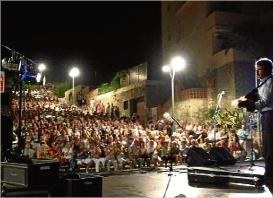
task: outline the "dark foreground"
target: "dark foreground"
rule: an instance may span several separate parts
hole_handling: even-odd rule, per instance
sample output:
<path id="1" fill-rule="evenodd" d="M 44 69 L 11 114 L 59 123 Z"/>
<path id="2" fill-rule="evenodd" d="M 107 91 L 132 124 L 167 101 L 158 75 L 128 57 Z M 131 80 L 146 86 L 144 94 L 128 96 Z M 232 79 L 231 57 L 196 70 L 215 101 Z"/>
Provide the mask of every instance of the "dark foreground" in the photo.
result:
<path id="1" fill-rule="evenodd" d="M 260 178 L 264 172 L 264 161 L 255 162 L 253 167 L 250 162 L 238 162 L 234 165 L 230 166 L 214 167 L 197 167 L 177 166 L 173 167 L 173 171 L 170 172 L 169 168 L 160 168 L 156 170 L 142 169 L 130 169 L 114 172 L 102 172 L 98 174 L 92 173 L 85 174 L 89 178 L 100 178 L 100 185 L 96 185 L 98 180 L 88 180 L 87 183 L 82 180 L 74 180 L 76 181 L 81 181 L 85 184 L 82 186 L 77 182 L 72 185 L 65 185 L 63 189 L 58 187 L 56 190 L 57 194 L 54 194 L 54 190 L 49 194 L 48 191 L 41 193 L 37 191 L 18 192 L 12 191 L 11 192 L 8 197 L 15 197 L 30 196 L 34 197 L 45 196 L 45 197 L 52 196 L 69 195 L 73 197 L 80 197 L 78 195 L 82 193 L 86 196 L 121 197 L 194 197 L 204 197 L 208 198 L 213 197 L 244 197 L 249 198 L 253 197 L 258 198 L 262 198 L 273 197 L 269 189 L 263 185 L 257 185 L 260 187 L 258 188 L 250 182 L 237 182 L 242 181 L 240 176 L 245 174 L 250 175 L 251 178 Z M 223 171 L 237 175 L 238 173 L 239 177 L 232 178 L 234 183 L 231 183 L 230 177 L 225 184 L 219 184 L 218 179 L 216 185 L 210 182 L 215 180 L 215 173 L 218 174 L 223 175 Z M 189 182 L 188 176 L 192 174 L 192 170 L 199 170 L 199 168 L 206 171 L 206 179 L 203 179 L 201 183 Z M 197 179 L 202 178 L 201 172 L 198 172 Z M 76 176 L 81 174 L 72 174 Z"/>

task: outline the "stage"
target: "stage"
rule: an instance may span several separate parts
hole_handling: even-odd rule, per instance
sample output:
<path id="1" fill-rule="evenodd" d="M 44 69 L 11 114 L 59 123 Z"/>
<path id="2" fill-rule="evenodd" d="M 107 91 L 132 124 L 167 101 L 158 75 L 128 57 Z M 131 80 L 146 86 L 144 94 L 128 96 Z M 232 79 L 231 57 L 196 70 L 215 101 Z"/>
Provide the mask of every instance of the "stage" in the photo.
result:
<path id="1" fill-rule="evenodd" d="M 264 185 L 259 185 L 259 188 L 251 184 L 244 184 L 239 182 L 242 175 L 256 176 L 254 178 L 262 177 L 264 170 L 264 161 L 257 161 L 253 164 L 256 166 L 251 166 L 251 162 L 238 162 L 234 165 L 226 166 L 202 167 L 187 167 L 186 165 L 174 166 L 171 173 L 168 168 L 161 167 L 157 169 L 146 168 L 136 169 L 127 169 L 120 171 L 105 172 L 95 173 L 94 172 L 88 173 L 81 172 L 73 173 L 73 175 L 81 175 L 79 179 L 68 179 L 65 185 L 57 188 L 57 194 L 52 193 L 47 195 L 46 192 L 41 193 L 40 196 L 58 196 L 67 191 L 71 191 L 69 195 L 77 196 L 79 192 L 84 191 L 84 195 L 94 195 L 106 197 L 189 197 L 241 197 L 250 197 L 261 198 L 272 197 L 270 190 Z M 225 177 L 227 173 L 233 176 L 235 175 L 235 180 L 227 180 L 228 183 L 211 183 L 213 180 L 213 175 L 221 176 Z M 189 173 L 196 173 L 201 174 L 205 173 L 209 176 L 208 180 L 205 176 L 201 183 L 193 182 L 189 182 Z M 39 191 L 27 192 L 29 196 L 35 196 L 35 193 L 39 193 Z M 62 176 L 71 174 L 72 173 L 61 172 Z M 19 194 L 13 193 L 14 197 Z M 228 181 L 236 181 L 232 183 Z M 71 190 L 73 186 L 73 192 Z"/>
<path id="2" fill-rule="evenodd" d="M 119 172 L 113 175 L 105 175 L 103 179 L 103 196 L 106 197 L 199 197 L 256 197 L 254 198 L 263 197 L 272 197 L 272 195 L 268 188 L 264 186 L 260 189 L 255 188 L 253 185 L 239 184 L 232 183 L 227 185 L 217 185 L 201 183 L 200 184 L 194 183 L 188 184 L 187 166 L 175 166 L 173 171 L 169 176 L 169 169 L 161 168 L 157 171 L 141 170 L 127 171 Z M 264 171 L 264 162 L 255 162 L 255 166 L 250 171 L 250 162 L 241 162 L 231 166 L 218 167 L 234 172 L 234 171 L 246 173 L 260 174 L 262 175 Z"/>

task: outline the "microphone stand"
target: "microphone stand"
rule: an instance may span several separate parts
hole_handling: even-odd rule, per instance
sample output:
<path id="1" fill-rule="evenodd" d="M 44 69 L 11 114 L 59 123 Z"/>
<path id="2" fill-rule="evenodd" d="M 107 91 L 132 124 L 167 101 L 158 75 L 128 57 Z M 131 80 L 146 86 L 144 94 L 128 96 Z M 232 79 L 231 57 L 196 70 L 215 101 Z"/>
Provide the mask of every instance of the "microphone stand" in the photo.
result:
<path id="1" fill-rule="evenodd" d="M 217 95 L 217 102 L 215 110 L 213 117 L 213 126 L 214 130 L 213 128 L 214 136 L 213 144 L 212 148 L 216 148 L 216 116 L 219 112 L 220 110 L 220 106 L 222 98 L 225 93 L 223 90 L 222 92 Z M 216 167 L 222 170 L 228 171 L 227 169 L 220 167 L 219 166 L 217 163 Z"/>
<path id="2" fill-rule="evenodd" d="M 169 145 L 169 149 L 170 148 L 168 152 L 170 154 L 168 154 L 169 156 L 167 160 L 171 161 L 170 162 L 169 170 L 170 172 L 169 176 L 170 175 L 171 175 L 172 170 L 173 172 L 172 159 L 172 135 L 175 130 L 174 122 L 172 122 L 172 124 L 171 122 L 167 128 L 167 132 L 170 139 Z"/>
<path id="3" fill-rule="evenodd" d="M 165 190 L 163 198 L 165 198 L 167 193 L 167 191 L 169 187 L 171 180 L 171 178 L 173 174 L 172 171 L 173 173 L 172 159 L 173 155 L 172 157 L 172 136 L 175 130 L 175 121 L 177 120 L 173 120 L 170 125 L 169 127 L 168 125 L 168 129 L 167 129 L 170 140 L 170 145 L 169 156 L 167 160 L 170 160 L 169 172 L 168 174 L 169 178 L 167 186 Z M 171 117 L 172 119 L 174 118 L 172 117 Z"/>
<path id="4" fill-rule="evenodd" d="M 250 167 L 247 169 L 250 171 L 254 171 L 253 167 L 255 166 L 260 167 L 265 167 L 263 166 L 259 166 L 254 163 L 254 140 L 253 136 L 254 124 L 254 117 L 253 113 L 250 112 L 248 118 L 249 116 L 249 129 L 251 141 L 250 160 Z M 243 167 L 245 166 L 241 166 L 239 167 Z"/>
<path id="5" fill-rule="evenodd" d="M 166 113 L 163 114 L 163 116 L 169 123 L 168 122 L 167 132 L 170 139 L 169 148 L 170 148 L 168 152 L 168 160 L 170 161 L 169 172 L 171 172 L 167 175 L 171 176 L 173 174 L 171 173 L 173 170 L 172 159 L 173 155 L 172 157 L 173 152 L 172 143 L 172 136 L 176 129 L 175 125 L 176 123 L 179 127 L 183 128 L 183 127 L 180 123 L 175 117 L 170 115 L 170 114 L 166 112 Z"/>
<path id="6" fill-rule="evenodd" d="M 251 143 L 250 166 L 248 170 L 250 171 L 254 171 L 253 167 L 255 166 L 259 167 L 263 167 L 264 169 L 264 166 L 259 166 L 254 163 L 254 147 L 253 136 L 254 124 L 253 122 L 255 118 L 254 117 L 254 113 L 250 112 L 248 118 L 249 116 L 249 130 L 251 139 Z M 261 134 L 261 128 L 260 119 L 260 115 L 258 112 L 256 115 L 257 127 L 259 134 L 260 132 L 259 144 L 260 142 L 260 147 L 263 147 L 262 143 Z M 255 86 L 258 87 L 259 85 L 259 81 L 257 77 L 257 75 L 255 75 Z M 245 166 L 240 166 L 240 168 L 243 167 Z M 264 149 L 259 149 L 262 150 Z"/>
<path id="7" fill-rule="evenodd" d="M 224 94 L 223 90 L 222 92 L 217 95 L 217 101 L 215 111 L 213 117 L 213 134 L 214 132 L 213 136 L 214 134 L 213 143 L 213 147 L 217 146 L 216 145 L 216 117 L 220 110 L 220 105 L 222 98 L 222 97 Z"/>

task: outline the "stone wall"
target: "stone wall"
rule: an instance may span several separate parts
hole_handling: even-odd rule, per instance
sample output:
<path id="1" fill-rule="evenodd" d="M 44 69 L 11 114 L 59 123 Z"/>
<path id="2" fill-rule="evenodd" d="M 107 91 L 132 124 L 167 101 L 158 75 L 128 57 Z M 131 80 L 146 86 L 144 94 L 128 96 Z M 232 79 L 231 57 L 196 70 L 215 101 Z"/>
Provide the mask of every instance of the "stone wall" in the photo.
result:
<path id="1" fill-rule="evenodd" d="M 94 91 L 91 91 L 93 92 L 89 94 L 89 99 L 88 97 L 89 102 L 89 104 L 91 100 L 100 101 L 105 105 L 107 105 L 107 103 L 112 104 L 119 107 L 121 116 L 130 116 L 131 114 L 131 110 L 130 108 L 132 100 L 136 100 L 140 98 L 144 98 L 145 94 L 146 89 L 145 88 L 146 84 L 146 80 L 141 82 L 137 83 L 118 89 L 117 90 L 98 95 L 98 92 Z M 146 107 L 146 103 L 145 98 L 142 102 L 142 106 Z M 127 106 L 127 108 L 123 107 Z M 124 104 L 127 103 L 126 105 Z"/>
<path id="2" fill-rule="evenodd" d="M 181 120 L 194 122 L 198 122 L 198 121 L 203 119 L 203 115 L 207 112 L 207 99 L 203 98 L 204 99 L 199 99 L 195 98 L 197 99 L 190 99 L 182 100 L 176 103 L 175 108 L 175 115 Z"/>
<path id="3" fill-rule="evenodd" d="M 178 120 L 197 121 L 203 118 L 203 114 L 207 111 L 208 107 L 207 94 L 206 90 L 202 88 L 194 88 L 192 89 L 180 90 L 175 93 L 175 116 Z M 158 118 L 162 118 L 162 115 L 166 112 L 171 112 L 171 96 L 165 103 L 158 107 Z"/>
<path id="4" fill-rule="evenodd" d="M 89 92 L 89 87 L 80 85 L 74 87 L 75 97 L 75 104 L 77 101 L 77 95 L 79 92 L 83 92 L 81 93 L 85 96 L 87 96 Z M 73 89 L 70 89 L 65 92 L 65 96 L 64 98 L 66 103 L 71 105 L 72 103 L 73 105 Z"/>

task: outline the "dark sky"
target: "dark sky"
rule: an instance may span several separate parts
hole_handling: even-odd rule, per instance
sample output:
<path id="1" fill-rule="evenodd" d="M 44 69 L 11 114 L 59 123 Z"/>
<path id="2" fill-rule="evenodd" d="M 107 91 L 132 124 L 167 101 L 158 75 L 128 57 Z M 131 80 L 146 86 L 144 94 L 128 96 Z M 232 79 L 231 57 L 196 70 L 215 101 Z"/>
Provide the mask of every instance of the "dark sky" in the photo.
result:
<path id="1" fill-rule="evenodd" d="M 116 2 L 112 1 L 106 2 L 95 2 L 89 1 L 75 2 L 67 1 L 55 2 L 51 1 L 45 2 L 32 1 L 26 2 L 21 2 L 1 2 L 1 43 L 10 47 L 30 58 L 36 62 L 43 62 L 48 65 L 47 78 L 50 81 L 60 81 L 69 80 L 68 71 L 73 65 L 77 65 L 81 71 L 81 81 L 87 83 L 107 82 L 112 78 L 115 72 L 123 68 L 135 66 L 147 60 L 150 65 L 150 69 L 158 67 L 161 63 L 160 12 L 160 2 L 146 2 L 142 1 L 136 2 Z M 93 78 L 96 70 L 97 77 L 96 82 Z"/>

